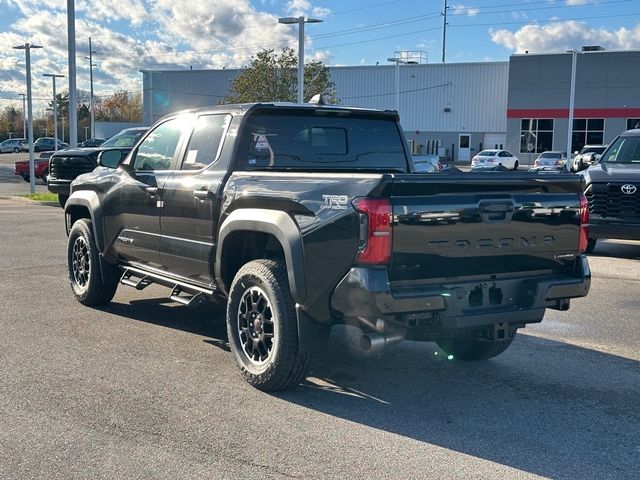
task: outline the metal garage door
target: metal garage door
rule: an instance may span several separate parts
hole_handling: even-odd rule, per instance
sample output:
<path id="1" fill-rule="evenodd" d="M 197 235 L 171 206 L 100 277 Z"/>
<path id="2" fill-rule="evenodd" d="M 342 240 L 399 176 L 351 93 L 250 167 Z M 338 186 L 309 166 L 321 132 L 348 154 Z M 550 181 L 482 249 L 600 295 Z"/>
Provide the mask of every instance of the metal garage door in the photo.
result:
<path id="1" fill-rule="evenodd" d="M 483 149 L 503 149 L 506 143 L 506 134 L 502 133 L 484 133 Z"/>

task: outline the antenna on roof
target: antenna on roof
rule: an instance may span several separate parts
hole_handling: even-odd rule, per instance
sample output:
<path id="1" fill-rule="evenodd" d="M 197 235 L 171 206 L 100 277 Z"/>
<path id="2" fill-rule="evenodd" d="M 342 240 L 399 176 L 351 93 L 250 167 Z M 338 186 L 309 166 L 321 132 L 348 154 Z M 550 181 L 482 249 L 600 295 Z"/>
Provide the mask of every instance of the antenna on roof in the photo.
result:
<path id="1" fill-rule="evenodd" d="M 323 94 L 315 94 L 308 102 L 309 104 L 324 105 L 326 105 L 326 103 L 322 95 Z"/>

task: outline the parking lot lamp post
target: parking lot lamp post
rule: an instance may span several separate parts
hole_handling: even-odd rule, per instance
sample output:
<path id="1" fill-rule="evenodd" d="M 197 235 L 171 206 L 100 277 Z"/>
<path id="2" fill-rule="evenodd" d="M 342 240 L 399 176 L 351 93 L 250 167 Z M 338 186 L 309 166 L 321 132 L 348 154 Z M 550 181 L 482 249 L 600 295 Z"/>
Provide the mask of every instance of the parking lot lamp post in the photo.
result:
<path id="1" fill-rule="evenodd" d="M 25 50 L 26 68 L 27 101 L 28 117 L 28 133 L 29 155 L 30 193 L 35 193 L 35 172 L 34 159 L 33 144 L 32 99 L 31 74 L 30 53 L 31 48 L 44 48 L 41 46 L 26 43 L 23 45 L 14 46 L 13 49 Z"/>
<path id="2" fill-rule="evenodd" d="M 44 77 L 51 77 L 53 85 L 53 106 L 54 128 L 54 151 L 58 151 L 58 145 L 57 124 L 57 109 L 56 86 L 56 78 L 64 78 L 64 75 L 54 74 L 43 74 Z"/>
<path id="3" fill-rule="evenodd" d="M 304 103 L 304 23 L 319 23 L 324 20 L 309 18 L 305 19 L 304 15 L 299 17 L 287 17 L 279 18 L 278 22 L 282 24 L 298 24 L 299 41 L 298 42 L 298 87 L 297 85 L 298 93 L 298 103 Z"/>
<path id="4" fill-rule="evenodd" d="M 569 107 L 568 118 L 567 151 L 567 162 L 571 160 L 572 148 L 573 123 L 574 113 L 574 108 L 576 81 L 576 75 L 577 57 L 578 53 L 575 49 L 568 52 L 572 55 L 570 88 Z"/>
<path id="5" fill-rule="evenodd" d="M 386 60 L 390 62 L 395 63 L 395 109 L 399 114 L 400 92 L 400 72 L 399 68 L 400 64 L 408 63 L 407 62 L 397 57 L 391 57 Z"/>

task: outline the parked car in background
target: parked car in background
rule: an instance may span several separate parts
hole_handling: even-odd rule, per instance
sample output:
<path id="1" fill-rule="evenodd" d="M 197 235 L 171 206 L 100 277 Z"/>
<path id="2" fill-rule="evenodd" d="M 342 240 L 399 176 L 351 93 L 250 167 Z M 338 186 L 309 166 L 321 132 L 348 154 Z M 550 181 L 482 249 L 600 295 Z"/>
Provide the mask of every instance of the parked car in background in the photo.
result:
<path id="1" fill-rule="evenodd" d="M 571 171 L 576 172 L 583 170 L 587 168 L 598 160 L 606 148 L 606 145 L 585 145 L 573 158 L 571 164 Z"/>
<path id="2" fill-rule="evenodd" d="M 25 146 L 24 139 L 18 138 L 14 138 L 12 139 L 8 139 L 0 143 L 0 153 L 17 153 L 25 150 Z"/>
<path id="3" fill-rule="evenodd" d="M 534 168 L 547 167 L 553 167 L 558 168 L 564 166 L 567 160 L 566 156 L 566 152 L 556 151 L 545 151 L 535 160 L 534 164 Z"/>
<path id="4" fill-rule="evenodd" d="M 429 155 L 415 155 L 412 157 L 415 171 L 415 173 L 435 173 L 440 171 L 443 169 L 443 165 L 440 161 L 438 155 L 427 154 Z"/>
<path id="5" fill-rule="evenodd" d="M 42 158 L 34 159 L 34 163 L 35 177 L 41 179 L 45 184 L 47 183 L 49 168 L 49 162 L 48 157 Z M 17 161 L 14 165 L 15 169 L 14 174 L 22 177 L 26 182 L 30 182 L 30 177 L 29 160 L 25 160 L 21 161 Z"/>
<path id="6" fill-rule="evenodd" d="M 580 173 L 586 182 L 585 195 L 588 201 L 590 215 L 587 252 L 592 251 L 598 239 L 605 238 L 631 240 L 640 240 L 640 129 L 626 131 L 616 138 L 604 152 L 598 162 Z"/>
<path id="7" fill-rule="evenodd" d="M 500 165 L 508 169 L 516 170 L 519 165 L 519 159 L 508 151 L 496 149 L 491 149 L 489 150 L 483 150 L 473 157 L 471 164 L 472 169 L 476 169 L 485 168 L 492 169 Z"/>
<path id="8" fill-rule="evenodd" d="M 118 148 L 126 155 L 148 128 L 144 127 L 137 127 L 123 130 L 104 142 L 100 147 L 69 149 L 57 152 L 50 157 L 49 164 L 49 170 L 50 174 L 47 182 L 49 191 L 57 194 L 60 203 L 63 207 L 69 195 L 71 182 L 78 176 L 91 171 L 97 166 L 97 158 L 99 153 L 110 148 Z"/>
<path id="9" fill-rule="evenodd" d="M 34 152 L 47 151 L 51 150 L 51 151 L 55 150 L 55 138 L 51 137 L 39 137 L 34 143 Z M 58 145 L 57 149 L 60 150 L 68 148 L 69 144 L 58 139 Z"/>
<path id="10" fill-rule="evenodd" d="M 107 139 L 96 138 L 92 138 L 86 140 L 78 145 L 79 148 L 89 148 L 98 147 L 102 145 L 106 140 Z"/>

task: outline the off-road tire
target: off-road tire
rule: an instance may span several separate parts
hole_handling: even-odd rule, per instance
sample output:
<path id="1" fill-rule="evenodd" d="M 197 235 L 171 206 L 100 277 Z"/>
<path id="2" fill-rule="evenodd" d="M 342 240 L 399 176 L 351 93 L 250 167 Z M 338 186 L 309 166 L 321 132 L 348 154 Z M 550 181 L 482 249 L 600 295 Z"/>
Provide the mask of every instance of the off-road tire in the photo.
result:
<path id="1" fill-rule="evenodd" d="M 273 391 L 284 390 L 300 383 L 306 377 L 312 356 L 299 354 L 297 323 L 295 303 L 290 292 L 286 266 L 282 261 L 261 259 L 249 262 L 240 268 L 233 281 L 228 297 L 226 320 L 230 348 L 243 376 L 248 383 L 262 391 Z M 251 360 L 243 345 L 241 322 L 248 322 L 249 315 L 241 313 L 241 305 L 249 291 L 255 287 L 268 300 L 272 332 L 269 350 L 262 364 L 258 364 Z M 249 330 L 244 333 L 248 345 Z M 244 320 L 240 317 L 244 314 Z"/>
<path id="2" fill-rule="evenodd" d="M 62 194 L 58 194 L 58 202 L 61 207 L 64 208 L 67 201 L 69 197 L 69 195 Z"/>
<path id="3" fill-rule="evenodd" d="M 87 306 L 93 306 L 102 305 L 110 302 L 114 296 L 119 283 L 119 268 L 99 261 L 99 253 L 94 236 L 91 221 L 87 219 L 80 219 L 74 223 L 69 235 L 67 256 L 68 266 L 68 277 L 73 294 L 78 302 Z M 82 274 L 78 274 L 78 249 L 82 250 L 81 254 L 82 260 Z M 77 279 L 80 275 L 82 280 Z"/>
<path id="4" fill-rule="evenodd" d="M 469 361 L 485 360 L 496 356 L 504 352 L 511 344 L 515 336 L 515 331 L 509 339 L 498 341 L 491 341 L 480 339 L 470 339 L 442 340 L 437 342 L 438 346 L 445 352 L 455 358 L 462 360 Z"/>
<path id="5" fill-rule="evenodd" d="M 589 238 L 588 241 L 586 249 L 585 248 L 585 253 L 592 253 L 595 248 L 597 241 L 597 239 L 595 238 Z"/>

